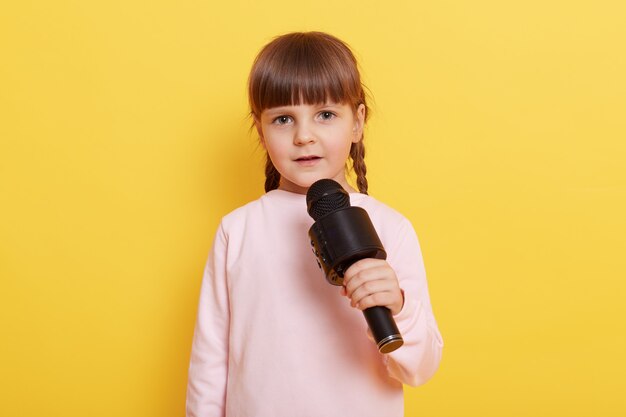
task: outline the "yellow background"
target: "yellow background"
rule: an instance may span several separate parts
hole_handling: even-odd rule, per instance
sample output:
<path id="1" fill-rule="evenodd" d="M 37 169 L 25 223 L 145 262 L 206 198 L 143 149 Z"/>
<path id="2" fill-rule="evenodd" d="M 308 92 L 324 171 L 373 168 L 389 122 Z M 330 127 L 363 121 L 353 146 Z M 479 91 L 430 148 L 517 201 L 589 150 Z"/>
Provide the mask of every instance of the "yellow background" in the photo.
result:
<path id="1" fill-rule="evenodd" d="M 69 416 L 166 417 L 183 415 L 187 368 L 201 274 L 220 216 L 262 194 L 262 152 L 248 126 L 245 83 L 254 54 L 275 35 L 294 30 L 328 30 L 351 44 L 361 61 L 364 79 L 374 95 L 373 115 L 366 134 L 371 194 L 403 212 L 413 222 L 422 243 L 434 310 L 446 344 L 440 371 L 426 386 L 406 390 L 407 416 L 625 416 L 626 290 L 626 8 L 623 1 L 366 1 L 301 2 L 289 1 L 29 1 L 4 2 L 0 11 L 0 416 Z"/>

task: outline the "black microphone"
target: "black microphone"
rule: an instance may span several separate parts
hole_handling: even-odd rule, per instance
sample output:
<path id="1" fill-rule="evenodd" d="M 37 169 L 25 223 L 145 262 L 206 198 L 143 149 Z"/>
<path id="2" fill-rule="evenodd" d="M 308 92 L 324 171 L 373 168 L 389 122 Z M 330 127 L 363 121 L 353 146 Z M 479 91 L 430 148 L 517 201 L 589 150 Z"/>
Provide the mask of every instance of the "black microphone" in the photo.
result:
<path id="1" fill-rule="evenodd" d="M 324 271 L 327 280 L 330 284 L 342 286 L 345 271 L 357 261 L 367 258 L 386 259 L 387 255 L 367 212 L 361 207 L 350 206 L 349 195 L 340 184 L 330 179 L 321 179 L 312 184 L 306 195 L 307 211 L 315 222 L 308 232 L 319 267 Z M 387 307 L 376 306 L 365 309 L 363 312 L 378 348 L 381 353 L 389 353 L 400 347 L 404 342 L 390 311 Z"/>

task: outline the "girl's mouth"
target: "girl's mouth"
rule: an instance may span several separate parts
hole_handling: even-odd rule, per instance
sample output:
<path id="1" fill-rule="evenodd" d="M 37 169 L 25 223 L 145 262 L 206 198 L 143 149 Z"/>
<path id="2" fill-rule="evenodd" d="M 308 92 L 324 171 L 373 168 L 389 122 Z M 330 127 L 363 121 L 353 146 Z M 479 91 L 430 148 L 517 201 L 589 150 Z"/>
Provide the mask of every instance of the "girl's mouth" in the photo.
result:
<path id="1" fill-rule="evenodd" d="M 306 166 L 311 166 L 316 164 L 321 158 L 322 157 L 311 155 L 307 155 L 309 156 L 304 156 L 300 157 L 295 160 L 299 165 Z"/>

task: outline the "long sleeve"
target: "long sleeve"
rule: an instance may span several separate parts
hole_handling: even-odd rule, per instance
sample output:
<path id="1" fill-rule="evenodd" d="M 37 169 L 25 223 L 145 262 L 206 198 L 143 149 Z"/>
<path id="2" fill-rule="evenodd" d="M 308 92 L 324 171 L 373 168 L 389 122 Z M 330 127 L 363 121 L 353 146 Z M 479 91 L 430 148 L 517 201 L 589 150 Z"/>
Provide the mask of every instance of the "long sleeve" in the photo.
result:
<path id="1" fill-rule="evenodd" d="M 294 416 L 311 417 L 375 416 L 398 417 L 403 415 L 403 383 L 414 385 L 425 382 L 437 368 L 441 349 L 441 342 L 431 310 L 419 245 L 409 222 L 399 213 L 365 194 L 351 194 L 351 202 L 368 210 L 406 296 L 406 302 L 396 319 L 406 345 L 389 355 L 381 355 L 367 337 L 367 325 L 361 313 L 337 294 L 337 288 L 327 284 L 312 255 L 307 232 L 313 222 L 306 210 L 305 196 L 281 190 L 274 190 L 223 217 L 204 271 L 190 362 L 187 395 L 187 417 L 253 416 L 258 417 Z M 351 387 L 337 396 L 337 387 Z"/>
<path id="2" fill-rule="evenodd" d="M 221 417 L 225 415 L 225 402 L 227 379 L 229 332 L 230 313 L 226 281 L 226 267 L 227 239 L 220 223 L 204 272 L 199 300 L 197 318 L 192 347 L 188 378 L 186 409 L 186 417 Z"/>
<path id="3" fill-rule="evenodd" d="M 432 311 L 421 250 L 415 231 L 409 221 L 405 219 L 400 232 L 394 239 L 395 243 L 389 252 L 389 263 L 394 268 L 401 288 L 404 292 L 405 302 L 402 310 L 394 317 L 405 343 L 401 348 L 389 354 L 385 358 L 389 374 L 396 379 L 405 384 L 415 386 L 423 384 L 429 380 L 438 368 L 441 357 L 443 342 Z"/>

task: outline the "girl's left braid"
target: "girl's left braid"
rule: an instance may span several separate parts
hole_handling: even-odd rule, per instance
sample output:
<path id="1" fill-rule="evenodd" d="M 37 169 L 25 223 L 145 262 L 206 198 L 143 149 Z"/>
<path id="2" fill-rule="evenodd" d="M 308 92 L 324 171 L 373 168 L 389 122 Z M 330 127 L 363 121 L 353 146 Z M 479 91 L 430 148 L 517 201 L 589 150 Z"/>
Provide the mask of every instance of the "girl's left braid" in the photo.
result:
<path id="1" fill-rule="evenodd" d="M 364 158 L 365 156 L 365 148 L 362 140 L 352 145 L 350 151 L 350 156 L 353 162 L 353 169 L 357 176 L 357 186 L 360 192 L 364 194 L 368 194 L 368 182 L 366 176 L 367 170 Z"/>

